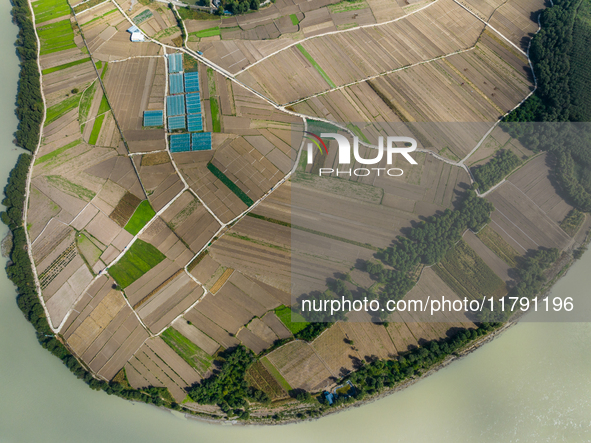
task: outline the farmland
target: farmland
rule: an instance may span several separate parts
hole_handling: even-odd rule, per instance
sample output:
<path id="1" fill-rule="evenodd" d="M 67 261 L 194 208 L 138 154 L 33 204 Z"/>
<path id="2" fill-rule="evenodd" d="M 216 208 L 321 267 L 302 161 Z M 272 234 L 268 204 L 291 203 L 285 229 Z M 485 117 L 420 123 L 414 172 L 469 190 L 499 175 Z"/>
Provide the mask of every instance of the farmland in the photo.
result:
<path id="1" fill-rule="evenodd" d="M 137 240 L 124 255 L 119 262 L 110 268 L 110 272 L 115 280 L 124 288 L 128 286 L 144 274 L 163 260 L 165 256 L 153 246 L 141 240 Z"/>
<path id="2" fill-rule="evenodd" d="M 505 284 L 464 241 L 460 241 L 444 258 L 434 269 L 441 279 L 457 293 L 461 298 L 476 299 L 488 298 L 492 297 L 499 298 L 506 294 Z"/>
<path id="3" fill-rule="evenodd" d="M 215 377 L 234 371 L 241 388 L 251 385 L 246 397 L 233 399 L 261 418 L 273 407 L 321 408 L 300 389 L 314 394 L 337 385 L 356 371 L 362 374 L 379 360 L 404 361 L 398 357 L 433 348 L 426 342 L 451 339 L 456 331 L 477 327 L 466 316 L 444 313 L 435 318 L 420 312 L 395 312 L 378 324 L 366 313 L 350 313 L 347 320 L 319 326 L 306 322 L 293 305 L 292 297 L 333 288 L 353 297 L 390 294 L 401 266 L 391 249 L 409 233 L 420 237 L 420 227 L 457 216 L 474 182 L 466 168 L 492 173 L 474 174 L 483 191 L 506 179 L 486 196 L 496 210 L 481 203 L 493 220 L 476 234 L 467 231 L 455 247 L 441 252 L 412 237 L 426 251 L 422 257 L 410 257 L 397 299 L 425 302 L 434 293 L 451 300 L 502 296 L 515 278 L 508 270 L 523 263 L 520 256 L 540 246 L 570 250 L 584 234 L 589 222 L 561 198 L 550 175 L 551 157 L 537 153 L 492 125 L 533 90 L 533 82 L 527 57 L 520 51 L 537 28 L 534 0 L 517 9 L 511 2 L 493 6 L 471 4 L 469 12 L 452 0 L 429 2 L 370 0 L 306 2 L 271 2 L 259 11 L 222 17 L 177 7 L 186 30 L 185 42 L 173 10 L 158 2 L 99 3 L 93 0 L 75 7 L 74 17 L 64 1 L 32 2 L 41 44 L 40 65 L 47 114 L 31 174 L 29 193 L 14 193 L 10 200 L 29 195 L 26 229 L 43 303 L 52 334 L 59 334 L 82 365 L 103 381 L 126 379 L 133 389 L 159 388 L 160 398 L 214 417 L 230 417 L 224 405 L 202 405 L 185 399 L 189 386 L 226 386 Z M 338 165 L 336 143 L 327 141 L 328 151 L 309 160 L 302 154 L 297 170 L 290 174 L 304 142 L 303 127 L 312 133 L 343 132 L 329 122 L 339 122 L 362 141 L 353 169 L 376 155 L 365 145 L 390 134 L 413 137 L 419 142 L 410 162 L 399 154 L 374 166 L 402 169 L 402 176 L 319 174 L 320 169 Z M 144 126 L 145 111 L 162 111 L 164 117 L 176 52 L 182 54 L 183 71 L 197 73 L 203 126 L 212 144 L 172 153 L 167 126 Z M 130 20 L 152 39 L 142 42 L 130 41 Z M 512 156 L 507 167 L 498 168 L 500 155 Z M 382 271 L 373 275 L 365 270 L 379 261 Z M 205 59 L 178 47 L 184 44 Z M 492 21 L 494 30 L 474 15 Z M 442 223 L 438 229 L 456 232 Z"/>
<path id="4" fill-rule="evenodd" d="M 133 214 L 131 218 L 125 226 L 125 229 L 133 235 L 137 235 L 142 228 L 146 225 L 146 223 L 154 217 L 156 213 L 152 208 L 148 200 L 143 200 L 139 205 Z"/>
<path id="5" fill-rule="evenodd" d="M 211 365 L 213 360 L 210 356 L 176 330 L 173 328 L 169 328 L 161 335 L 162 339 L 170 346 L 188 363 L 200 373 L 204 374 Z"/>

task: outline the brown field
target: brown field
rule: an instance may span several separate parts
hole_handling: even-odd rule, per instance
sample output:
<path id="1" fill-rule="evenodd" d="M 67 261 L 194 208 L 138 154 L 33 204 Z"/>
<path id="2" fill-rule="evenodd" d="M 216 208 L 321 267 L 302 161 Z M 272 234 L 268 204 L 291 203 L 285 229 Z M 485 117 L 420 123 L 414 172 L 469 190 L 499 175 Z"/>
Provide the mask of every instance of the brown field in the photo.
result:
<path id="1" fill-rule="evenodd" d="M 302 45 L 338 87 L 339 86 L 400 67 L 470 47 L 474 44 L 484 25 L 469 13 L 451 1 L 440 1 L 419 12 L 392 23 L 319 37 L 304 41 Z M 311 69 L 311 64 L 295 46 L 283 51 L 250 68 L 237 77 L 257 90 L 270 94 L 278 103 L 288 103 L 327 90 L 330 86 L 315 69 Z M 437 46 L 427 42 L 438 42 Z"/>
<path id="2" fill-rule="evenodd" d="M 148 166 L 141 165 L 139 169 L 140 178 L 148 195 L 151 205 L 156 212 L 161 209 L 184 189 L 184 185 L 171 162 L 156 165 Z"/>
<path id="3" fill-rule="evenodd" d="M 178 236 L 187 244 L 194 253 L 200 251 L 214 235 L 220 227 L 219 223 L 215 219 L 195 197 L 190 192 L 186 192 L 181 196 L 162 214 L 162 218 L 175 233 Z"/>
<path id="4" fill-rule="evenodd" d="M 354 346 L 347 343 L 348 338 L 342 327 L 340 321 L 324 332 L 311 344 L 319 358 L 323 361 L 330 370 L 330 372 L 340 378 L 355 370 L 362 357 L 354 350 Z"/>
<path id="5" fill-rule="evenodd" d="M 162 341 L 159 337 L 155 337 L 148 340 L 134 355 L 128 362 L 125 367 L 127 374 L 133 374 L 129 379 L 131 385 L 135 388 L 147 387 L 151 385 L 156 386 L 163 386 L 167 388 L 177 402 L 181 402 L 186 398 L 187 394 L 185 388 L 201 380 L 201 376 L 177 354 Z"/>
<path id="6" fill-rule="evenodd" d="M 495 210 L 492 215 L 491 227 L 519 252 L 523 253 L 530 249 L 536 249 L 541 246 L 546 247 L 555 247 L 562 249 L 570 245 L 570 238 L 558 225 L 572 208 L 560 198 L 549 178 L 549 167 L 546 163 L 546 156 L 541 154 L 511 176 L 508 181 L 500 186 L 487 197 L 495 206 Z"/>
<path id="7" fill-rule="evenodd" d="M 262 317 L 262 321 L 271 328 L 273 332 L 277 335 L 279 339 L 285 339 L 291 337 L 291 333 L 273 312 L 269 312 Z"/>
<path id="8" fill-rule="evenodd" d="M 84 13 L 79 20 L 80 25 L 91 54 L 95 59 L 107 62 L 124 59 L 135 56 L 154 56 L 160 54 L 162 50 L 159 45 L 149 42 L 131 42 L 130 34 L 125 31 L 131 26 L 118 10 L 105 16 L 104 14 L 113 9 L 113 5 L 109 3 L 105 5 Z M 93 22 L 92 20 L 98 17 L 103 17 Z"/>
<path id="9" fill-rule="evenodd" d="M 498 7 L 490 19 L 489 23 L 499 32 L 513 43 L 524 51 L 527 51 L 530 40 L 538 30 L 538 13 L 546 7 L 546 3 L 542 0 L 530 0 L 522 1 L 511 0 L 504 3 Z"/>
<path id="10" fill-rule="evenodd" d="M 313 392 L 325 389 L 334 384 L 337 374 L 331 374 L 315 352 L 311 345 L 302 341 L 293 341 L 270 353 L 267 357 L 293 389 L 304 389 Z"/>
<path id="11" fill-rule="evenodd" d="M 270 343 L 267 342 L 247 328 L 242 328 L 235 336 L 241 341 L 243 345 L 252 350 L 254 354 L 258 354 L 269 347 Z"/>
<path id="12" fill-rule="evenodd" d="M 61 329 L 61 333 L 72 350 L 96 373 L 109 380 L 124 366 L 126 361 L 131 357 L 149 336 L 126 303 L 121 293 L 112 289 L 114 281 L 105 277 L 100 277 L 93 283 L 76 304 L 72 312 Z"/>
<path id="13" fill-rule="evenodd" d="M 152 332 L 157 333 L 165 329 L 175 318 L 179 316 L 200 298 L 203 293 L 203 289 L 196 284 L 186 273 L 181 271 L 179 274 L 166 284 L 158 288 L 146 297 L 148 300 L 143 303 L 136 311 L 146 325 Z"/>
<path id="14" fill-rule="evenodd" d="M 184 317 L 187 320 L 192 322 L 202 332 L 225 348 L 229 348 L 236 345 L 240 342 L 220 326 L 200 312 L 195 307 L 188 312 Z M 201 302 L 196 306 L 200 306 Z"/>
<path id="15" fill-rule="evenodd" d="M 143 111 L 150 109 L 163 109 L 164 102 L 165 74 L 165 64 L 162 56 L 152 58 L 141 58 L 110 64 L 104 82 L 111 105 L 128 144 L 129 148 L 132 152 L 144 152 L 165 149 L 166 145 L 163 129 L 143 129 Z"/>

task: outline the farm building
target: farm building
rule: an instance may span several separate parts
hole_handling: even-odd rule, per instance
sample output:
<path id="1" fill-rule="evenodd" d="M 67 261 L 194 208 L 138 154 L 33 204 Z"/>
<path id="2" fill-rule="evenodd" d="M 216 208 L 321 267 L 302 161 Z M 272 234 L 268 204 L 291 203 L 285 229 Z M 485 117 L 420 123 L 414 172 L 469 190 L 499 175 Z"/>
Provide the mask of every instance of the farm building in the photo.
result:
<path id="1" fill-rule="evenodd" d="M 185 101 L 183 95 L 178 95 L 174 96 L 167 96 L 167 114 L 170 116 L 181 115 L 185 114 Z"/>
<path id="2" fill-rule="evenodd" d="M 176 74 L 171 74 L 169 78 L 170 88 L 170 94 L 181 94 L 185 92 L 184 87 L 183 77 L 183 73 L 174 73 Z"/>
<path id="3" fill-rule="evenodd" d="M 131 41 L 134 42 L 141 42 L 145 41 L 144 35 L 142 33 L 137 26 L 134 25 L 126 30 L 131 34 Z"/>
<path id="4" fill-rule="evenodd" d="M 174 134 L 170 136 L 170 151 L 174 153 L 177 152 L 185 152 L 190 151 L 191 139 L 190 134 L 186 133 L 182 134 Z"/>
<path id="5" fill-rule="evenodd" d="M 182 54 L 178 53 L 174 53 L 176 54 L 171 54 L 167 56 L 168 62 L 168 72 L 171 73 L 175 73 L 182 72 L 183 70 Z"/>
<path id="6" fill-rule="evenodd" d="M 192 141 L 191 146 L 192 144 L 191 150 L 194 151 L 212 150 L 212 137 L 210 132 L 205 133 L 197 133 L 191 134 Z"/>
<path id="7" fill-rule="evenodd" d="M 163 126 L 163 111 L 159 110 L 153 111 L 144 111 L 143 118 L 143 126 L 147 127 L 156 126 Z"/>
<path id="8" fill-rule="evenodd" d="M 199 76 L 198 72 L 187 72 L 189 73 L 185 73 L 184 78 L 185 86 L 185 90 L 187 93 L 192 92 L 198 92 L 199 90 Z"/>
<path id="9" fill-rule="evenodd" d="M 188 114 L 187 116 L 187 120 L 188 128 L 189 132 L 198 132 L 203 130 L 203 126 L 202 115 L 200 114 Z"/>
<path id="10" fill-rule="evenodd" d="M 185 129 L 186 126 L 185 115 L 178 115 L 176 116 L 172 116 L 168 117 L 168 129 L 170 130 L 181 129 Z"/>

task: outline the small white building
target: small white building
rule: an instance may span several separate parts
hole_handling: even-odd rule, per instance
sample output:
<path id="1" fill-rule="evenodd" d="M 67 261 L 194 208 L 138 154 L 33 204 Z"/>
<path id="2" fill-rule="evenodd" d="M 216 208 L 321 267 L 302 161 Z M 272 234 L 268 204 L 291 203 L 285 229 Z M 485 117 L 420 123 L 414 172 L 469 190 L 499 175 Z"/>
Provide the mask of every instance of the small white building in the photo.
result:
<path id="1" fill-rule="evenodd" d="M 141 42 L 145 41 L 145 38 L 143 34 L 139 29 L 139 28 L 135 25 L 131 27 L 126 30 L 131 34 L 131 41 L 134 42 Z"/>

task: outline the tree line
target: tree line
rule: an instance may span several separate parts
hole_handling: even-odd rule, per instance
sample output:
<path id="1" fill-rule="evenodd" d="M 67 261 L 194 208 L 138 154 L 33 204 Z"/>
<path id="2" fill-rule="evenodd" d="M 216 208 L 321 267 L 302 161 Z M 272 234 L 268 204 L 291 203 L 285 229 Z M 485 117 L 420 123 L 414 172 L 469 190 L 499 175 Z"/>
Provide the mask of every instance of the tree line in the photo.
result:
<path id="1" fill-rule="evenodd" d="M 531 122 L 590 122 L 591 116 L 591 5 L 588 1 L 576 0 L 555 0 L 554 5 L 542 11 L 540 19 L 542 28 L 532 40 L 530 54 L 538 86 L 534 94 L 521 106 L 505 117 L 501 127 L 531 149 L 551 152 L 556 158 L 554 169 L 555 176 L 573 205 L 585 212 L 591 211 L 591 128 L 587 125 L 537 125 Z"/>
<path id="2" fill-rule="evenodd" d="M 13 0 L 12 14 L 14 23 L 18 25 L 19 29 L 16 45 L 20 63 L 20 70 L 16 106 L 16 113 L 19 121 L 16 133 L 16 144 L 29 151 L 34 152 L 38 143 L 43 115 L 43 103 L 40 86 L 40 76 L 37 64 L 37 41 L 27 0 Z"/>
<path id="3" fill-rule="evenodd" d="M 500 150 L 493 159 L 486 163 L 472 168 L 471 171 L 480 192 L 485 192 L 501 181 L 506 176 L 522 162 L 520 160 L 512 151 L 508 150 Z"/>

